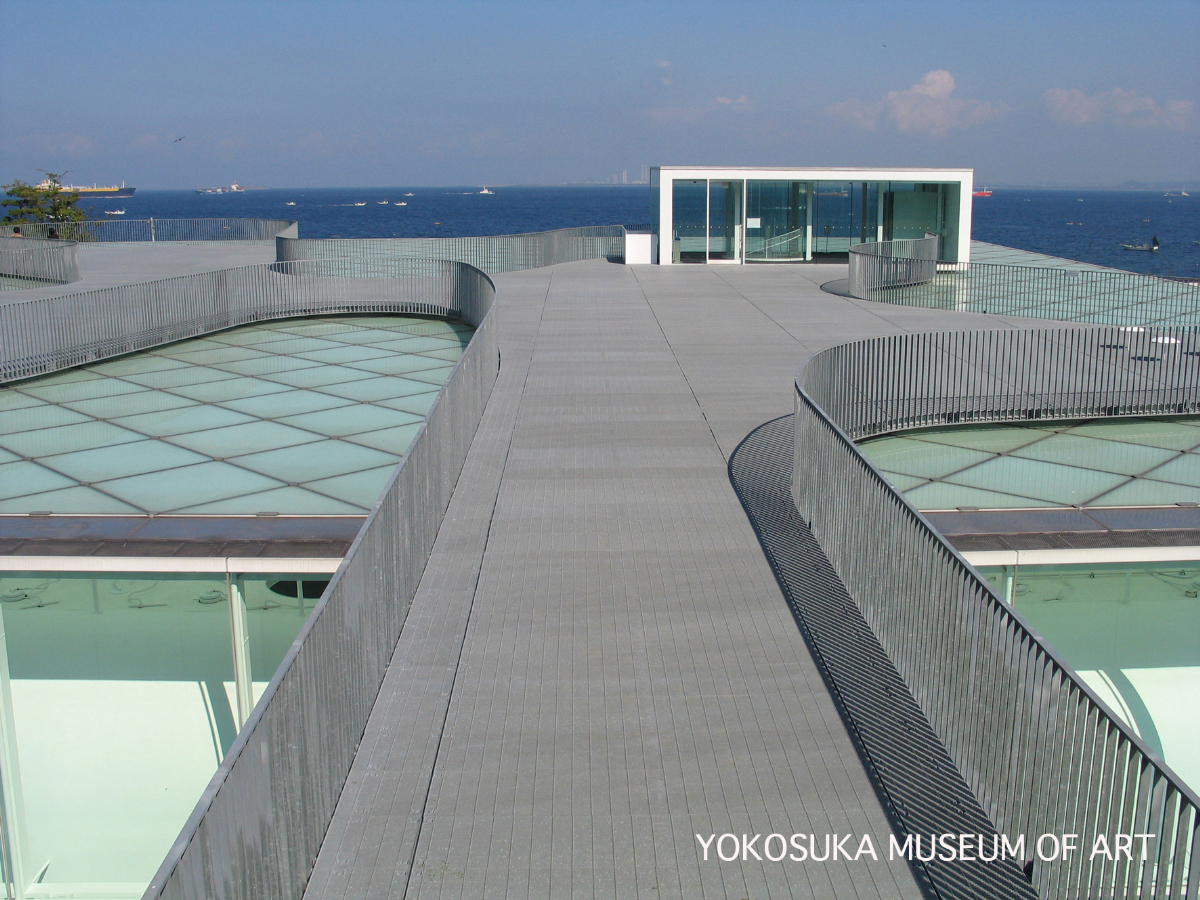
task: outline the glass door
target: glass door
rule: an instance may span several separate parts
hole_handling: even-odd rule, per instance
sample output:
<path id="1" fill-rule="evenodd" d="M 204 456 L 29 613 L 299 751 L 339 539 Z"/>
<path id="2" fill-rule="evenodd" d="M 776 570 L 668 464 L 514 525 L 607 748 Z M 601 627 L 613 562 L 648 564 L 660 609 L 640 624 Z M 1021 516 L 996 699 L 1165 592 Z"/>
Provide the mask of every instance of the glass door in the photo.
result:
<path id="1" fill-rule="evenodd" d="M 713 262 L 740 262 L 742 253 L 742 181 L 710 181 L 708 201 L 708 261 Z"/>
<path id="2" fill-rule="evenodd" d="M 745 257 L 747 261 L 788 261 L 805 260 L 807 253 L 808 183 L 783 181 L 748 181 L 746 188 L 746 220 Z"/>

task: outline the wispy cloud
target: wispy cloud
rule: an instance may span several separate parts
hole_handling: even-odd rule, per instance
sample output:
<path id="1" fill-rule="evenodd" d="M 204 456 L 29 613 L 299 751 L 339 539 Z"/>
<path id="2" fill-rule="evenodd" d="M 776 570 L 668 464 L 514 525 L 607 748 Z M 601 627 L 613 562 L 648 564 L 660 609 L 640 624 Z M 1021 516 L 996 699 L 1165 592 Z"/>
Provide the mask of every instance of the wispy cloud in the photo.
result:
<path id="1" fill-rule="evenodd" d="M 663 71 L 659 81 L 664 85 L 669 85 L 673 83 L 672 79 L 669 72 L 672 66 L 672 61 L 661 59 L 655 59 L 655 66 Z"/>
<path id="2" fill-rule="evenodd" d="M 879 101 L 869 102 L 854 98 L 829 106 L 826 111 L 836 117 L 870 130 L 876 129 L 882 121 L 890 124 L 899 131 L 923 133 L 940 136 L 953 129 L 972 127 L 1001 115 L 1001 108 L 989 103 L 952 96 L 956 86 L 951 72 L 944 70 L 935 70 L 926 74 L 919 82 L 904 90 L 890 92 Z"/>
<path id="3" fill-rule="evenodd" d="M 1195 104 L 1191 101 L 1174 101 L 1161 108 L 1153 98 L 1120 88 L 1089 95 L 1078 89 L 1056 89 L 1045 91 L 1044 97 L 1049 115 L 1055 121 L 1065 125 L 1081 126 L 1097 122 L 1108 121 L 1126 125 L 1186 129 L 1191 122 Z"/>
<path id="4" fill-rule="evenodd" d="M 720 96 L 715 98 L 715 102 L 722 105 L 736 105 L 743 106 L 749 103 L 748 99 L 744 94 L 735 99 Z"/>

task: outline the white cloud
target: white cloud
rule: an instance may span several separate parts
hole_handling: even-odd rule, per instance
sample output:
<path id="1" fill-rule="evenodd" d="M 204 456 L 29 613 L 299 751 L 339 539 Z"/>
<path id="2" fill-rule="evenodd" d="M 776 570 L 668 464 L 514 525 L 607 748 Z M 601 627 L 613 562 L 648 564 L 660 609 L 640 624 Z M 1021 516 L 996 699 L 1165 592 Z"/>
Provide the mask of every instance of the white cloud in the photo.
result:
<path id="1" fill-rule="evenodd" d="M 749 103 L 748 99 L 744 94 L 735 99 L 724 97 L 716 97 L 715 102 L 722 105 L 746 105 Z"/>
<path id="2" fill-rule="evenodd" d="M 1049 115 L 1055 121 L 1065 125 L 1081 126 L 1102 121 L 1110 121 L 1128 125 L 1182 129 L 1187 127 L 1194 111 L 1194 103 L 1190 101 L 1174 101 L 1161 108 L 1152 98 L 1119 88 L 1090 95 L 1078 89 L 1052 89 L 1045 92 L 1044 97 Z"/>
<path id="3" fill-rule="evenodd" d="M 919 82 L 904 90 L 890 92 L 879 101 L 872 103 L 854 98 L 835 104 L 826 110 L 829 114 L 870 130 L 877 128 L 881 120 L 889 123 L 899 131 L 925 133 L 940 136 L 952 129 L 969 127 L 980 124 L 1000 115 L 1002 109 L 990 103 L 954 97 L 955 81 L 951 73 L 945 70 L 935 70 L 926 74 Z"/>

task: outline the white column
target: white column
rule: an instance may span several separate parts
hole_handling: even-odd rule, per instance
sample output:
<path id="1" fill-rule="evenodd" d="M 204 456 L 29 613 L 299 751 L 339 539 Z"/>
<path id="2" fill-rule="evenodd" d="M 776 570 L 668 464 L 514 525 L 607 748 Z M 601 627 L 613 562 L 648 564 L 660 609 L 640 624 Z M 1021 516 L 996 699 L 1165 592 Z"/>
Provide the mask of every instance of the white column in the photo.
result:
<path id="1" fill-rule="evenodd" d="M 658 263 L 664 265 L 674 264 L 673 204 L 673 177 L 664 173 L 660 169 L 659 180 L 659 224 L 658 247 Z"/>
<path id="2" fill-rule="evenodd" d="M 240 575 L 231 575 L 229 585 L 230 628 L 232 641 L 233 660 L 236 700 L 235 721 L 239 730 L 244 726 L 254 705 L 248 626 L 243 588 Z"/>
<path id="3" fill-rule="evenodd" d="M 959 220 L 958 227 L 958 263 L 970 262 L 973 197 L 973 171 L 965 177 L 960 186 Z"/>

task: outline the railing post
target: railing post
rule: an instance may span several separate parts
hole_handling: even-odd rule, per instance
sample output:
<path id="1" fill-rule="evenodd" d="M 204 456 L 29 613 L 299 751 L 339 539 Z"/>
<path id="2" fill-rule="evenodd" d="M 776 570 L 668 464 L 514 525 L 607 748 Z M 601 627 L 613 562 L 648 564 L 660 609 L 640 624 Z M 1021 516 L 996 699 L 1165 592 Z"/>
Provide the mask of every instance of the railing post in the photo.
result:
<path id="1" fill-rule="evenodd" d="M 152 216 L 149 219 L 150 232 L 150 236 L 151 242 L 155 242 L 155 229 L 154 220 Z"/>

